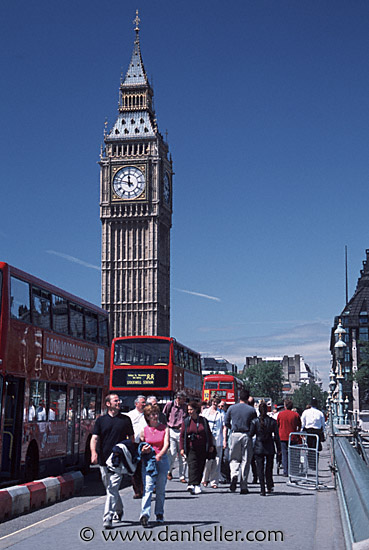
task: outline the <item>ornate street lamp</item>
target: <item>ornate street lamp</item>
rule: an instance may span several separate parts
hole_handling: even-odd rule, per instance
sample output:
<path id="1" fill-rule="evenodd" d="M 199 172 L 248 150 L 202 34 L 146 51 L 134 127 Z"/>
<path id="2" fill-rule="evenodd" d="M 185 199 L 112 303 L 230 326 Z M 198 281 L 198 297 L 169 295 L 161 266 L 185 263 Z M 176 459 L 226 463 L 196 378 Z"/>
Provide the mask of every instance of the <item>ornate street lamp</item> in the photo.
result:
<path id="1" fill-rule="evenodd" d="M 333 422 L 337 422 L 337 420 L 335 408 L 334 397 L 334 393 L 336 386 L 335 371 L 334 373 L 333 366 L 330 372 L 330 377 L 329 388 L 328 397 L 330 404 L 331 425 L 331 427 Z"/>
<path id="2" fill-rule="evenodd" d="M 345 409 L 345 424 L 348 424 L 348 418 L 349 404 L 349 400 L 347 395 L 344 403 Z"/>
<path id="3" fill-rule="evenodd" d="M 346 333 L 346 331 L 343 327 L 341 319 L 339 319 L 339 322 L 336 329 L 334 333 L 336 337 L 336 342 L 338 341 L 340 334 L 342 338 Z"/>
<path id="4" fill-rule="evenodd" d="M 344 410 L 343 406 L 344 402 L 343 395 L 343 384 L 344 376 L 342 373 L 342 362 L 345 355 L 346 343 L 341 339 L 343 332 L 339 331 L 338 334 L 338 340 L 334 347 L 337 363 L 337 369 L 338 373 L 336 377 L 338 384 L 338 424 L 344 424 Z M 344 330 L 341 324 L 336 328 L 335 335 L 340 327 Z"/>

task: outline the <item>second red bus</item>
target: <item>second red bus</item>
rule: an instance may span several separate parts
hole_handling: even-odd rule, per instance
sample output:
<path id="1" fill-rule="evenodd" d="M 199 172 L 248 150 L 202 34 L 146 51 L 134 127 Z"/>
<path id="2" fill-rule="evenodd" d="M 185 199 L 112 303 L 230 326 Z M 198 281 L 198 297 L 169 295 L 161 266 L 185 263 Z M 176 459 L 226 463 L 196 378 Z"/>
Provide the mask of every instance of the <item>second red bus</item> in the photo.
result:
<path id="1" fill-rule="evenodd" d="M 241 390 L 244 386 L 243 382 L 238 378 L 233 375 L 227 374 L 211 374 L 204 377 L 203 383 L 202 400 L 207 401 L 214 397 L 217 397 L 229 404 L 235 404 L 239 399 L 239 395 Z"/>

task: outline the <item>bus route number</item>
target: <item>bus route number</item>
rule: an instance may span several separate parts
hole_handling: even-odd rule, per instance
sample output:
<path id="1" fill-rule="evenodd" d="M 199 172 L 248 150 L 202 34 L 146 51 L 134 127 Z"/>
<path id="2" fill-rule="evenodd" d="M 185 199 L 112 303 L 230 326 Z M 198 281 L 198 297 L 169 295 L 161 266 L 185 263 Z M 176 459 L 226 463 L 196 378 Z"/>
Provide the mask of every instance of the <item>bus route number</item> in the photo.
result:
<path id="1" fill-rule="evenodd" d="M 140 386 L 154 385 L 154 373 L 128 373 L 127 376 L 127 385 L 135 385 Z"/>

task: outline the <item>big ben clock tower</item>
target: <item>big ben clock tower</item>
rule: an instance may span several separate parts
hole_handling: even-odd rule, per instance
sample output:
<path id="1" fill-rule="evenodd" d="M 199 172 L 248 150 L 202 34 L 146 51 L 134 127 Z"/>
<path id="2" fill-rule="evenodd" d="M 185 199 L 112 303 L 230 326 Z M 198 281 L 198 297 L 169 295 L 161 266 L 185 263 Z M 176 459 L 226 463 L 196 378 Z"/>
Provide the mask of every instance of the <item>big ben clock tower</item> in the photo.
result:
<path id="1" fill-rule="evenodd" d="M 168 154 L 168 146 L 159 132 L 153 106 L 153 91 L 148 80 L 141 56 L 139 36 L 139 19 L 136 11 L 135 28 L 136 34 L 132 56 L 126 75 L 120 86 L 118 114 L 116 121 L 110 131 L 105 131 L 104 146 L 100 156 L 101 176 L 100 216 L 102 223 L 102 307 L 109 312 L 113 337 L 133 335 L 156 335 L 169 336 L 170 328 L 170 234 L 172 214 L 172 162 Z"/>

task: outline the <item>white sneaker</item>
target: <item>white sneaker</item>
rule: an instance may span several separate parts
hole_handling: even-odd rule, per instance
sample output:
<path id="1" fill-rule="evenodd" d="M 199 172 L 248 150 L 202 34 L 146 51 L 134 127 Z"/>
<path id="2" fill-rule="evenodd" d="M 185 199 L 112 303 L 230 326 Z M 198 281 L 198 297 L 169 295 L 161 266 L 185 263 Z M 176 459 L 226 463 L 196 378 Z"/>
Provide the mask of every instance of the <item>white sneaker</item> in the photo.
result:
<path id="1" fill-rule="evenodd" d="M 194 488 L 194 489 L 193 493 L 196 494 L 200 494 L 202 493 L 201 486 L 197 485 Z"/>
<path id="2" fill-rule="evenodd" d="M 187 491 L 192 493 L 194 489 L 194 486 L 192 485 L 188 485 L 187 487 Z"/>
<path id="3" fill-rule="evenodd" d="M 103 521 L 103 525 L 104 529 L 111 529 L 112 527 L 112 518 L 111 516 L 107 516 Z"/>

